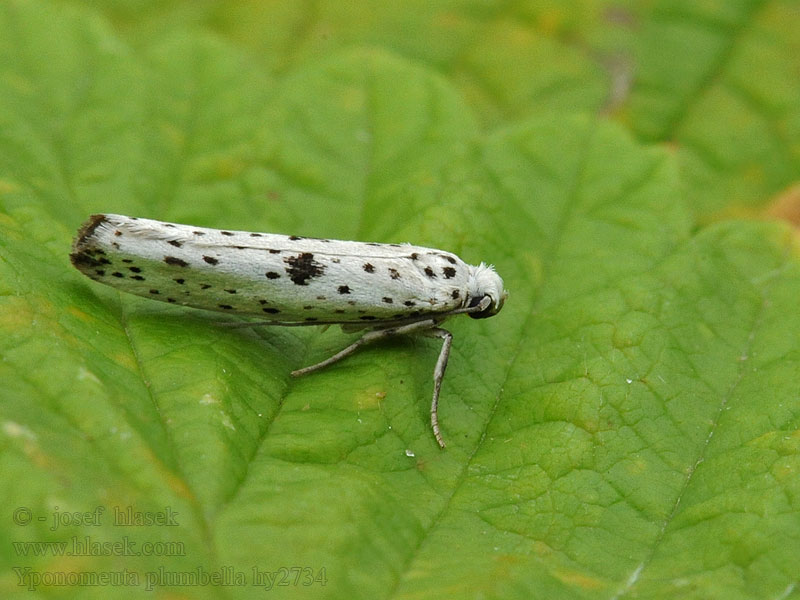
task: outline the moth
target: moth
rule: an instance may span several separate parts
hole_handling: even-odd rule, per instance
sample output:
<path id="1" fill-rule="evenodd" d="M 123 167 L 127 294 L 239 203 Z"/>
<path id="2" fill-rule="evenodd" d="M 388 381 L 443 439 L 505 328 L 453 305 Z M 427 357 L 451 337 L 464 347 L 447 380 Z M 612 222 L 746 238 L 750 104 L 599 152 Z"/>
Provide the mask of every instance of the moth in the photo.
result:
<path id="1" fill-rule="evenodd" d="M 473 318 L 487 318 L 499 313 L 507 297 L 502 279 L 489 264 L 469 265 L 450 252 L 405 244 L 390 244 L 324 239 L 253 232 L 212 229 L 113 214 L 95 214 L 80 227 L 69 255 L 73 266 L 92 279 L 133 294 L 174 304 L 240 315 L 260 317 L 260 321 L 245 326 L 270 325 L 283 326 L 340 325 L 345 332 L 363 332 L 360 338 L 325 361 L 293 371 L 292 376 L 304 375 L 337 362 L 367 344 L 394 336 L 416 334 L 442 339 L 442 346 L 434 371 L 430 420 L 438 446 L 445 447 L 438 422 L 438 401 L 452 342 L 452 333 L 439 326 L 449 317 L 465 313 Z"/>

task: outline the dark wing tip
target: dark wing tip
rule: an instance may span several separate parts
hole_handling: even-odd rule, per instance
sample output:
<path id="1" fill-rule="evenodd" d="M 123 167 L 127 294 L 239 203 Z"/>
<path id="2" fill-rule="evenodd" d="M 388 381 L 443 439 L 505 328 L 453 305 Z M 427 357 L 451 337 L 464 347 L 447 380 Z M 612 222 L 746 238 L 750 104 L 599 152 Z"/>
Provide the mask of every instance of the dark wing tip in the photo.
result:
<path id="1" fill-rule="evenodd" d="M 86 244 L 87 240 L 92 237 L 95 229 L 107 220 L 107 215 L 103 214 L 93 214 L 80 227 L 73 243 L 73 250 L 79 249 Z"/>
<path id="2" fill-rule="evenodd" d="M 86 251 L 93 246 L 92 241 L 95 229 L 107 220 L 107 216 L 103 214 L 93 214 L 81 225 L 73 242 L 70 257 L 71 263 L 78 269 L 83 271 L 85 267 L 92 266 L 96 266 L 98 263 L 97 259 L 93 257 L 91 252 Z"/>

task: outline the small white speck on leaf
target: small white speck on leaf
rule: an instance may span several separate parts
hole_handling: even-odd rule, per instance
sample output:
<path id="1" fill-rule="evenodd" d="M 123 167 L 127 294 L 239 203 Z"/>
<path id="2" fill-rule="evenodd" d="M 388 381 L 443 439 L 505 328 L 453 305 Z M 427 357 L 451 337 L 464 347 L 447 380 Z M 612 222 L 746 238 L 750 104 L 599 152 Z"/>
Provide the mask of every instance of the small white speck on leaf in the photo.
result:
<path id="1" fill-rule="evenodd" d="M 221 419 L 222 424 L 233 431 L 236 431 L 235 427 L 232 422 L 229 415 L 223 411 L 220 411 Z"/>
<path id="2" fill-rule="evenodd" d="M 3 431 L 8 437 L 17 438 L 24 438 L 30 440 L 35 440 L 37 437 L 33 431 L 13 421 L 7 421 L 3 423 Z"/>
<path id="3" fill-rule="evenodd" d="M 100 379 L 90 371 L 83 367 L 79 367 L 77 378 L 79 381 L 88 380 L 93 383 L 100 384 Z"/>

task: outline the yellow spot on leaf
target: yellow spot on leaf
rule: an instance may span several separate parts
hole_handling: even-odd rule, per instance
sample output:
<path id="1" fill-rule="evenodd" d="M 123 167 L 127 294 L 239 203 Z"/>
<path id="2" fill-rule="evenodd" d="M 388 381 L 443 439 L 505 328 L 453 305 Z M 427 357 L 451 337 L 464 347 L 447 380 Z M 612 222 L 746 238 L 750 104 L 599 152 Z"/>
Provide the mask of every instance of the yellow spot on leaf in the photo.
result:
<path id="1" fill-rule="evenodd" d="M 603 581 L 595 577 L 587 576 L 585 573 L 572 571 L 556 571 L 555 574 L 558 579 L 572 586 L 578 587 L 582 589 L 601 589 L 605 585 Z"/>
<path id="2" fill-rule="evenodd" d="M 78 306 L 71 305 L 66 308 L 67 313 L 85 322 L 90 322 L 95 319 L 87 313 Z"/>
<path id="3" fill-rule="evenodd" d="M 0 313 L 0 328 L 9 333 L 22 328 L 26 329 L 30 327 L 32 322 L 36 317 L 36 313 L 30 301 L 21 296 L 6 296 L 3 300 L 2 305 L 3 309 Z"/>
<path id="4" fill-rule="evenodd" d="M 365 391 L 363 393 L 356 397 L 356 405 L 358 410 L 372 410 L 376 409 L 380 406 L 380 402 L 386 397 L 386 391 L 377 391 L 373 388 Z"/>
<path id="5" fill-rule="evenodd" d="M 787 221 L 796 227 L 800 226 L 800 183 L 796 183 L 787 189 L 783 190 L 773 201 L 767 208 L 765 212 L 766 216 Z"/>
<path id="6" fill-rule="evenodd" d="M 0 179 L 0 195 L 4 194 L 8 194 L 18 192 L 20 189 L 19 185 L 16 182 L 5 179 Z"/>

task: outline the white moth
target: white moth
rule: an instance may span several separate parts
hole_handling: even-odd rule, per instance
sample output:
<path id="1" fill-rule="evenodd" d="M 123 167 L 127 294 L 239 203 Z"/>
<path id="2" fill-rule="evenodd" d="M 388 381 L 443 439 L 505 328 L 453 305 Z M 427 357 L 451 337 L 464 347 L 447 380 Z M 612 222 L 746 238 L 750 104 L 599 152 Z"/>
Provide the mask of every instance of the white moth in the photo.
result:
<path id="1" fill-rule="evenodd" d="M 345 331 L 366 330 L 360 339 L 325 361 L 292 372 L 294 377 L 325 367 L 351 354 L 359 347 L 390 336 L 417 333 L 444 340 L 435 369 L 431 419 L 434 435 L 441 448 L 445 447 L 438 424 L 437 408 L 441 385 L 449 355 L 453 334 L 438 326 L 449 316 L 465 313 L 474 318 L 492 317 L 501 309 L 507 296 L 502 280 L 490 265 L 470 266 L 449 252 L 404 244 L 381 244 L 211 229 L 112 214 L 92 215 L 78 231 L 70 256 L 72 264 L 88 277 L 132 294 L 181 305 L 210 310 L 260 317 L 268 321 L 245 324 L 290 326 L 340 324 Z"/>

